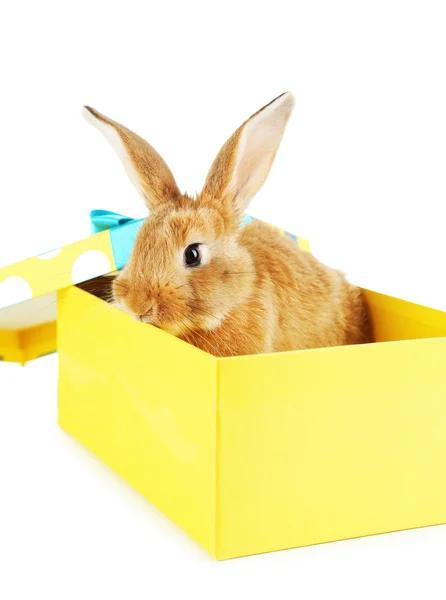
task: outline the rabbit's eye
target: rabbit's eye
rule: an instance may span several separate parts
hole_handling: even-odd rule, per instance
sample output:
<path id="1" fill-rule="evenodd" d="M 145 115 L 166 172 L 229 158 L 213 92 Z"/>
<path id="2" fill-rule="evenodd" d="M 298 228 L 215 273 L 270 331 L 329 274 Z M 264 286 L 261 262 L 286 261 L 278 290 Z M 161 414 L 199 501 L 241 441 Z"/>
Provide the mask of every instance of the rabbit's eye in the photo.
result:
<path id="1" fill-rule="evenodd" d="M 195 267 L 200 265 L 201 259 L 200 244 L 192 244 L 187 247 L 184 253 L 184 259 L 186 266 L 191 267 Z"/>

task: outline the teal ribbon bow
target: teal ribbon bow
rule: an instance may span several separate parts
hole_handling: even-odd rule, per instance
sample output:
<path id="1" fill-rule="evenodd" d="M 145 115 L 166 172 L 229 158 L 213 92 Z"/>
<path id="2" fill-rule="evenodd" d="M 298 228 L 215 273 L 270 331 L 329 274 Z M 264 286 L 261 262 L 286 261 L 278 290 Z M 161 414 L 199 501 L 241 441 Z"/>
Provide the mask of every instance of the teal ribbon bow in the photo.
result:
<path id="1" fill-rule="evenodd" d="M 98 209 L 90 211 L 90 226 L 92 235 L 109 230 L 110 239 L 117 270 L 122 269 L 127 263 L 130 257 L 134 244 L 136 236 L 144 220 L 145 219 L 134 219 L 114 212 Z M 243 225 L 247 224 L 253 219 L 247 215 L 243 221 Z"/>
<path id="2" fill-rule="evenodd" d="M 110 211 L 97 209 L 90 212 L 91 232 L 92 235 L 110 229 L 114 227 L 123 225 L 135 220 L 130 217 L 127 217 Z"/>
<path id="3" fill-rule="evenodd" d="M 140 221 L 114 212 L 100 209 L 90 211 L 91 233 L 92 235 L 107 230 L 133 222 Z M 245 225 L 251 222 L 252 218 L 246 215 L 242 224 Z"/>
<path id="4" fill-rule="evenodd" d="M 98 209 L 90 212 L 91 231 L 92 235 L 108 230 L 117 270 L 122 269 L 127 263 L 133 248 L 136 236 L 145 219 L 135 219 L 120 214 L 105 210 Z M 247 215 L 242 222 L 242 226 L 245 226 L 256 219 Z M 284 232 L 285 235 L 296 242 L 297 238 L 292 233 Z"/>
<path id="5" fill-rule="evenodd" d="M 94 210 L 90 212 L 90 226 L 92 235 L 108 230 L 116 267 L 117 271 L 121 269 L 128 263 L 135 241 L 136 236 L 144 220 L 145 219 L 135 219 L 120 214 L 105 210 Z"/>

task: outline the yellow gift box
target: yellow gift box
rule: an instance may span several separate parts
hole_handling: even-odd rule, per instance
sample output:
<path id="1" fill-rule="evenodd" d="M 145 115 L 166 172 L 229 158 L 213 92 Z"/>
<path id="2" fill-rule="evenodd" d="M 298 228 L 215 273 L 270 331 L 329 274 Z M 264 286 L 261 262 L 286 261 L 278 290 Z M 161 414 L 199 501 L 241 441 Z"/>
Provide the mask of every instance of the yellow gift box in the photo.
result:
<path id="1" fill-rule="evenodd" d="M 219 560 L 324 542 L 437 524 L 446 523 L 446 313 L 365 290 L 373 318 L 377 344 L 226 358 L 216 358 L 152 326 L 136 322 L 92 294 L 63 280 L 62 285 L 53 282 L 45 289 L 58 294 L 57 345 L 59 356 L 59 421 L 62 428 L 75 437 Z M 54 324 L 37 324 L 28 329 L 0 331 L 0 355 L 21 362 L 49 348 Z M 116 268 L 116 255 L 107 245 L 107 232 L 101 232 L 101 250 L 110 260 L 110 270 Z M 98 235 L 82 242 L 82 251 L 97 250 Z M 35 328 L 47 328 L 46 346 Z M 8 268 L 8 278 L 24 267 Z"/>

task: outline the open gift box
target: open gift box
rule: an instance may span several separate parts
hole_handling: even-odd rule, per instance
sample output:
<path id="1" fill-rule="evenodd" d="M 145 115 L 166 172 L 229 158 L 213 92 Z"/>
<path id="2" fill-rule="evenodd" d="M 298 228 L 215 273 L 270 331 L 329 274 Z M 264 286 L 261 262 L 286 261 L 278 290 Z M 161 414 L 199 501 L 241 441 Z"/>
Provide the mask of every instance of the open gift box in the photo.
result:
<path id="1" fill-rule="evenodd" d="M 152 326 L 137 322 L 94 295 L 94 284 L 76 285 L 121 268 L 126 262 L 141 222 L 124 220 L 82 241 L 0 270 L 0 357 L 22 363 L 57 349 L 59 354 L 59 424 L 139 491 L 216 558 L 223 559 L 446 522 L 446 313 L 365 290 L 373 320 L 376 344 L 227 358 L 216 358 Z M 295 239 L 302 249 L 309 250 L 306 240 Z"/>

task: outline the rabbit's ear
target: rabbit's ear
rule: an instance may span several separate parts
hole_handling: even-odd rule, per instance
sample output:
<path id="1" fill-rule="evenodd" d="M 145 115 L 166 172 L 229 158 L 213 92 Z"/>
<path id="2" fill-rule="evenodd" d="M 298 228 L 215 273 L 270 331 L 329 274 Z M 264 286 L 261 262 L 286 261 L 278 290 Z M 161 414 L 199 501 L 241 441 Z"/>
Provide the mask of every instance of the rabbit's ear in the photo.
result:
<path id="1" fill-rule="evenodd" d="M 148 208 L 153 209 L 162 203 L 178 200 L 181 195 L 174 178 L 166 163 L 153 147 L 140 137 L 120 124 L 106 117 L 91 107 L 85 106 L 83 112 L 86 119 L 102 132 L 115 150 L 132 182 L 143 197 Z"/>
<path id="2" fill-rule="evenodd" d="M 214 198 L 229 201 L 237 215 L 241 215 L 246 209 L 251 200 L 266 180 L 282 138 L 285 128 L 294 106 L 294 97 L 290 92 L 286 92 L 274 100 L 250 117 L 226 142 L 213 162 L 205 183 L 203 194 Z"/>

